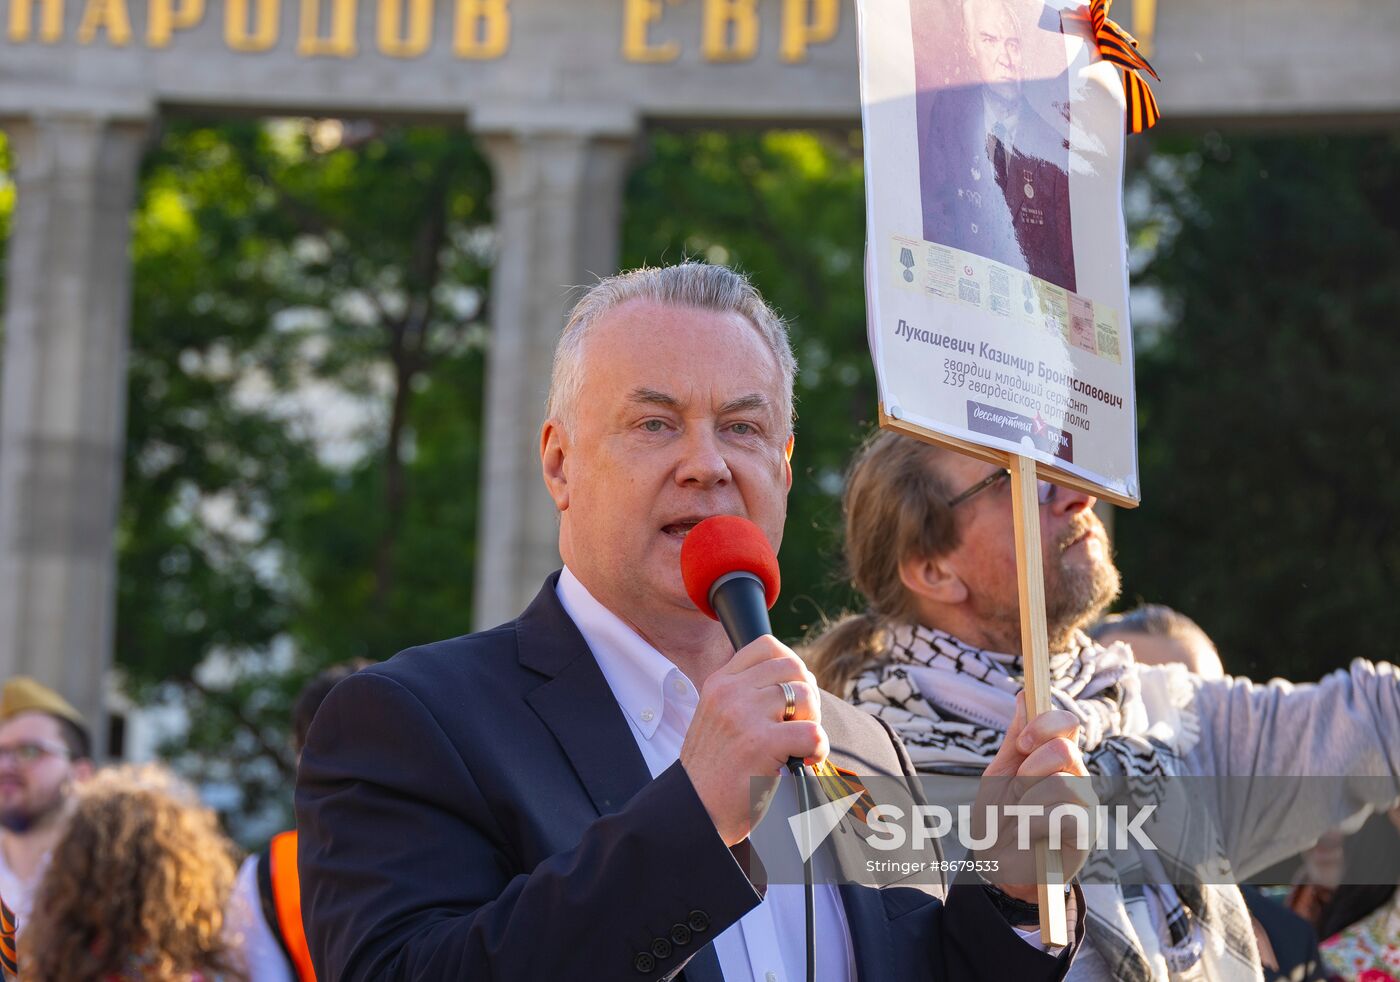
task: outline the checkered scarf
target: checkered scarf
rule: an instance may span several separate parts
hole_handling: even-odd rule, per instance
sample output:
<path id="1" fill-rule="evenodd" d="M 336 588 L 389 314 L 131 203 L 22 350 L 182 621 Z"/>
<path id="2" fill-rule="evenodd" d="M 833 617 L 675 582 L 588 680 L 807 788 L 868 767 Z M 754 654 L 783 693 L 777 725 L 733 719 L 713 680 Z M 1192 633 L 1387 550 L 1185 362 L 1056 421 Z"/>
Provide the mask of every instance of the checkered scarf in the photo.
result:
<path id="1" fill-rule="evenodd" d="M 1238 888 L 1201 883 L 1191 864 L 1173 862 L 1171 848 L 1137 851 L 1134 859 L 1143 869 L 1115 865 L 1097 853 L 1083 872 L 1087 937 L 1105 961 L 1113 978 L 1128 982 L 1160 982 L 1191 977 L 1221 982 L 1259 982 L 1263 975 L 1248 912 Z M 934 628 L 902 625 L 890 629 L 885 657 L 865 669 L 853 682 L 847 698 L 857 706 L 889 723 L 901 736 L 917 769 L 922 773 L 980 775 L 994 757 L 1014 713 L 1014 698 L 1024 685 L 1018 657 L 978 649 Z M 1130 649 L 1120 643 L 1104 648 L 1079 632 L 1068 650 L 1050 657 L 1052 704 L 1073 713 L 1080 723 L 1080 746 L 1090 773 L 1119 781 L 1134 801 L 1170 808 L 1174 790 L 1167 779 L 1180 773 L 1172 738 L 1194 740 L 1196 732 L 1170 733 L 1150 727 Z M 1197 725 L 1189 711 L 1182 716 L 1183 729 Z M 1189 830 L 1195 836 L 1216 834 L 1197 825 Z"/>

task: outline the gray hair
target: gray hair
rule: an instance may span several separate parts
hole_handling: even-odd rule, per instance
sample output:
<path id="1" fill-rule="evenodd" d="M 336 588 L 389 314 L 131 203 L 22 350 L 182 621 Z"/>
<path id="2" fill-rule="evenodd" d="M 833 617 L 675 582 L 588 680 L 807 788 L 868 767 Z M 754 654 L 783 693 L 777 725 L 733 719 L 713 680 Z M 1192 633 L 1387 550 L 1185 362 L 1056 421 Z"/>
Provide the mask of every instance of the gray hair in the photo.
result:
<path id="1" fill-rule="evenodd" d="M 546 416 L 560 420 L 568 428 L 583 381 L 582 354 L 587 333 L 606 313 L 632 300 L 644 300 L 658 304 L 742 315 L 753 327 L 773 355 L 783 379 L 783 416 L 790 426 L 794 417 L 793 394 L 796 366 L 785 323 L 743 275 L 727 267 L 694 262 L 665 267 L 643 267 L 604 278 L 589 289 L 574 306 L 555 348 Z"/>
<path id="2" fill-rule="evenodd" d="M 974 14 L 979 14 L 985 11 L 988 6 L 998 6 L 1009 15 L 1015 27 L 1018 40 L 1024 41 L 1024 23 L 1019 10 L 1008 0 L 993 0 L 990 4 L 985 0 L 961 0 L 960 9 L 966 43 L 970 45 L 974 42 L 968 29 L 972 23 Z"/>

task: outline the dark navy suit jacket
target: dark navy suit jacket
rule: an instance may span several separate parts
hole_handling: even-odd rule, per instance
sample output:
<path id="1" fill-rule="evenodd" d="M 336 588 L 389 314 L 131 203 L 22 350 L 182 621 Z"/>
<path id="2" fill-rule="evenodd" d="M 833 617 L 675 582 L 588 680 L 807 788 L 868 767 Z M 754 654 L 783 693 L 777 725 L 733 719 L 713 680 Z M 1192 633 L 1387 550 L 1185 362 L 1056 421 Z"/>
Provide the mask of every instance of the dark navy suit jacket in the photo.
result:
<path id="1" fill-rule="evenodd" d="M 735 852 L 723 845 L 684 770 L 678 763 L 653 779 L 591 651 L 555 596 L 556 573 L 520 618 L 490 631 L 416 648 L 341 681 L 317 713 L 300 765 L 296 795 L 303 915 L 315 967 L 321 980 L 629 980 L 682 978 L 688 982 L 723 982 L 712 940 L 762 900 Z M 1054 958 L 1018 939 L 978 886 L 941 886 L 840 888 L 860 978 L 872 982 L 979 979 L 1028 980 L 1062 978 L 1070 955 Z M 860 774 L 912 775 L 907 755 L 892 733 L 875 719 L 831 697 L 822 703 L 834 763 Z"/>

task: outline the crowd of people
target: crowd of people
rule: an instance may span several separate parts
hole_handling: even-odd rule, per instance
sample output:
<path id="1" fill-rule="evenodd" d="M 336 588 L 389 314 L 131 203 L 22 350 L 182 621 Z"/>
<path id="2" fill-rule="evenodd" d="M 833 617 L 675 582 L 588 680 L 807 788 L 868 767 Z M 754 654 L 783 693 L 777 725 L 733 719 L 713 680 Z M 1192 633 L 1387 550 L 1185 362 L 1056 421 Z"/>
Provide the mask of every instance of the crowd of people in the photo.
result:
<path id="1" fill-rule="evenodd" d="M 827 625 L 797 653 L 768 637 L 735 652 L 688 600 L 675 569 L 680 542 L 703 516 L 745 514 L 778 546 L 792 474 L 792 359 L 783 324 L 739 275 L 692 264 L 605 279 L 582 299 L 560 341 L 542 444 L 542 474 L 559 513 L 563 567 L 519 620 L 494 631 L 411 650 L 383 664 L 343 665 L 313 680 L 295 706 L 298 824 L 243 860 L 189 786 L 156 765 L 96 767 L 85 719 L 60 695 L 25 677 L 6 682 L 0 713 L 0 971 L 36 982 L 429 978 L 802 978 L 801 886 L 760 882 L 743 853 L 752 822 L 749 779 L 794 756 L 892 775 L 1114 776 L 1163 788 L 1162 780 L 1302 775 L 1370 776 L 1296 810 L 1282 796 L 1248 795 L 1218 815 L 1215 846 L 1235 879 L 1204 878 L 1168 851 L 1135 857 L 1152 875 L 1132 878 L 1089 864 L 1068 897 L 1072 943 L 1064 952 L 1039 937 L 1034 889 L 984 882 L 816 891 L 818 979 L 1068 978 L 1076 982 L 1277 979 L 1393 982 L 1400 977 L 1400 889 L 1365 878 L 1368 859 L 1400 853 L 1400 686 L 1394 666 L 1357 660 L 1312 686 L 1229 677 L 1208 635 L 1183 614 L 1153 605 L 1104 618 L 1121 585 L 1091 496 L 1043 482 L 1039 489 L 1053 710 L 1027 721 L 1009 472 L 991 464 L 887 431 L 872 435 L 849 468 L 844 504 L 846 568 L 866 607 Z M 1287 889 L 1270 892 L 1235 884 L 1301 855 Z"/>
<path id="2" fill-rule="evenodd" d="M 0 690 L 0 978 L 58 982 L 308 982 L 316 978 L 301 921 L 295 830 L 281 833 L 242 861 L 214 811 L 201 802 L 193 786 L 156 763 L 95 766 L 87 720 L 60 694 L 28 677 L 15 677 Z M 305 685 L 294 704 L 291 732 L 297 754 L 320 703 L 336 682 L 369 662 L 360 660 L 321 671 Z"/>

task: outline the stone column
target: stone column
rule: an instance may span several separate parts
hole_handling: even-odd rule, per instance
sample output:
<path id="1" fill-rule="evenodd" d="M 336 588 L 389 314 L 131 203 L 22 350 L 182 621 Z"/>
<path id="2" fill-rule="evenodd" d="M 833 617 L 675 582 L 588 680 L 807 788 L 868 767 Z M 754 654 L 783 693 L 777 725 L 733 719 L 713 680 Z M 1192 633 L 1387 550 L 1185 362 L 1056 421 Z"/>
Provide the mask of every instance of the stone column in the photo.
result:
<path id="1" fill-rule="evenodd" d="M 4 120 L 14 160 L 17 200 L 6 268 L 3 373 L 0 377 L 0 678 L 23 672 L 57 689 L 89 718 L 99 754 L 105 747 L 104 689 L 112 655 L 115 595 L 114 529 L 119 499 L 123 450 L 130 295 L 129 215 L 149 122 L 68 112 Z"/>
<path id="2" fill-rule="evenodd" d="M 494 209 L 499 249 L 491 284 L 492 332 L 486 387 L 485 435 L 477 548 L 474 622 L 481 629 L 514 618 L 536 594 L 545 575 L 559 566 L 557 514 L 540 478 L 539 444 L 554 346 L 577 288 L 617 269 L 623 186 L 636 143 L 636 123 L 630 115 L 619 113 L 574 114 L 571 118 L 502 110 L 473 120 L 494 169 Z"/>

